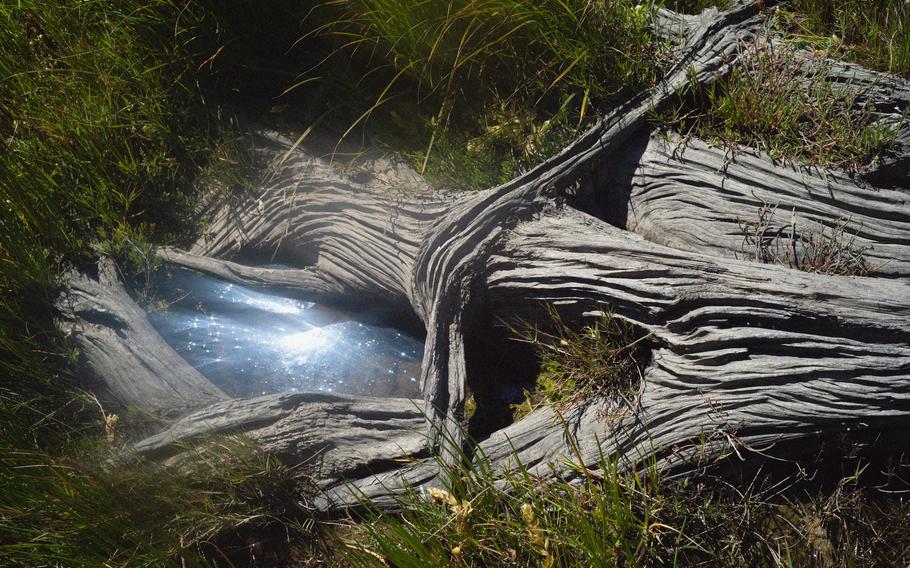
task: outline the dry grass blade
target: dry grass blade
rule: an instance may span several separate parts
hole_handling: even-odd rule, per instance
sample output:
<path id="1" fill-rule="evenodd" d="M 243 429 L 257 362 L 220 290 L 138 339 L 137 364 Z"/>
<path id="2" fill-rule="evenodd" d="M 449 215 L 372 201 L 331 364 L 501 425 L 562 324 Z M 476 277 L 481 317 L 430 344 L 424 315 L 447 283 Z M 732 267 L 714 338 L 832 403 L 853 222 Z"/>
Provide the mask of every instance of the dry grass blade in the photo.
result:
<path id="1" fill-rule="evenodd" d="M 779 264 L 807 272 L 846 276 L 864 276 L 871 270 L 865 255 L 869 247 L 855 245 L 856 235 L 850 232 L 851 220 L 845 218 L 837 219 L 833 227 L 819 226 L 803 229 L 795 212 L 791 212 L 786 222 L 777 222 L 778 205 L 765 204 L 761 206 L 755 219 L 737 221 L 743 237 L 742 250 L 746 258 L 762 263 Z"/>

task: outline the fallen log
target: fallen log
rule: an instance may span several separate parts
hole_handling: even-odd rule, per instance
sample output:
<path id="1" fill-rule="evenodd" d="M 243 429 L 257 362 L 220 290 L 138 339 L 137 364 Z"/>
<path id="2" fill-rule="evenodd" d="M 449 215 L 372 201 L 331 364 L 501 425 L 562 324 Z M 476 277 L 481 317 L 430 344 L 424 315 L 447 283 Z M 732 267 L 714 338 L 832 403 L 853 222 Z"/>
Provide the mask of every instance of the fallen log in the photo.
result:
<path id="1" fill-rule="evenodd" d="M 481 358 L 506 335 L 502 322 L 546 323 L 551 305 L 568 321 L 580 322 L 608 311 L 650 334 L 652 359 L 642 373 L 641 393 L 627 413 L 607 419 L 594 404 L 567 410 L 541 409 L 483 439 L 473 453 L 504 470 L 519 460 L 543 476 L 565 470 L 565 460 L 579 460 L 594 468 L 601 451 L 628 466 L 651 456 L 680 471 L 717 456 L 750 448 L 772 453 L 775 445 L 796 444 L 808 451 L 827 438 L 851 431 L 905 430 L 910 421 L 910 284 L 907 280 L 910 208 L 905 192 L 859 184 L 836 173 L 783 168 L 761 156 L 741 155 L 729 162 L 721 152 L 693 139 L 681 151 L 652 135 L 646 116 L 690 83 L 714 81 L 735 65 L 741 42 L 749 41 L 764 20 L 754 4 L 742 3 L 731 11 L 665 21 L 686 25 L 680 60 L 655 88 L 614 111 L 557 156 L 503 186 L 467 195 L 436 194 L 413 182 L 413 171 L 355 177 L 273 135 L 262 150 L 284 163 L 279 172 L 244 203 L 215 207 L 207 233 L 187 252 L 161 248 L 165 261 L 241 283 L 283 290 L 325 302 L 379 303 L 417 318 L 427 330 L 421 380 L 424 404 L 305 394 L 223 402 L 180 418 L 167 430 L 135 447 L 152 457 L 177 451 L 180 443 L 214 432 L 245 432 L 293 464 L 317 459 L 327 492 L 318 505 L 327 512 L 354 506 L 363 498 L 391 507 L 400 488 L 439 484 L 439 463 L 428 452 L 462 460 L 464 405 L 469 388 L 481 393 L 485 382 L 517 380 L 491 371 Z M 845 216 L 857 222 L 856 243 L 870 248 L 871 276 L 857 277 L 801 272 L 785 266 L 758 263 L 743 252 L 739 221 L 772 201 L 823 227 Z M 122 354 L 124 369 L 144 365 L 167 377 L 166 365 L 147 363 L 137 348 Z M 113 366 L 95 365 L 100 380 L 116 383 Z M 406 190 L 389 192 L 397 174 L 409 180 Z M 134 340 L 156 346 L 154 333 L 141 333 Z M 96 312 L 73 311 L 75 323 Z M 211 391 L 198 407 L 221 397 Z M 277 261 L 290 268 L 262 267 Z"/>

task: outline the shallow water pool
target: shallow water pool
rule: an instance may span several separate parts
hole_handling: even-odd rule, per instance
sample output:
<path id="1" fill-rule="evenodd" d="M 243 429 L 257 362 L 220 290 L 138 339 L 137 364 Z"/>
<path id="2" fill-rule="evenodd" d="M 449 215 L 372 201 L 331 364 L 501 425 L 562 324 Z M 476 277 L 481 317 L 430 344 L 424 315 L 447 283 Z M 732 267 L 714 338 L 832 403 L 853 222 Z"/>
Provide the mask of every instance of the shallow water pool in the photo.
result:
<path id="1" fill-rule="evenodd" d="M 380 323 L 379 313 L 352 314 L 334 308 L 260 291 L 182 269 L 173 271 L 158 286 L 157 295 L 167 307 L 150 311 L 149 319 L 166 341 L 193 366 L 232 397 L 246 397 L 285 391 L 318 391 L 389 397 L 419 397 L 418 383 L 423 345 L 422 340 Z"/>

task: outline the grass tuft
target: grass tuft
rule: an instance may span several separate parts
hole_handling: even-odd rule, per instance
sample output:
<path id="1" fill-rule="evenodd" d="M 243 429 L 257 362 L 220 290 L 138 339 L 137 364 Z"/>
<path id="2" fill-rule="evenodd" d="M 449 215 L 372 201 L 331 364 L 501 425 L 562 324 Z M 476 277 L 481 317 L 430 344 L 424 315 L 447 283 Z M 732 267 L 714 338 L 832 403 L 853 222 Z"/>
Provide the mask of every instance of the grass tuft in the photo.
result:
<path id="1" fill-rule="evenodd" d="M 220 28 L 214 5 L 166 0 L 96 0 L 71 3 L 25 0 L 0 4 L 0 305 L 0 564 L 17 566 L 163 566 L 186 561 L 188 565 L 208 565 L 204 542 L 223 529 L 252 526 L 275 515 L 267 496 L 282 491 L 284 471 L 273 461 L 236 447 L 238 459 L 208 455 L 193 476 L 144 464 L 102 464 L 95 440 L 113 439 L 118 430 L 115 416 L 97 412 L 97 400 L 81 391 L 74 363 L 79 356 L 54 327 L 52 303 L 57 292 L 57 274 L 68 265 L 88 266 L 99 252 L 117 255 L 125 269 L 146 267 L 151 261 L 148 243 L 185 237 L 193 231 L 186 223 L 205 171 L 213 169 L 212 148 L 226 128 L 201 87 L 200 64 L 216 51 Z"/>
<path id="2" fill-rule="evenodd" d="M 797 43 L 822 50 L 826 56 L 836 59 L 847 59 L 880 70 L 910 78 L 910 3 L 898 0 L 792 0 L 782 11 L 784 28 Z"/>
<path id="3" fill-rule="evenodd" d="M 744 65 L 734 70 L 729 77 L 714 83 L 704 89 L 694 86 L 678 106 L 659 119 L 685 136 L 693 135 L 708 140 L 718 141 L 728 147 L 746 146 L 759 148 L 775 159 L 796 160 L 805 164 L 841 168 L 851 171 L 858 171 L 886 152 L 895 140 L 896 132 L 892 127 L 876 122 L 873 109 L 859 106 L 856 94 L 825 80 L 826 74 L 824 64 L 820 62 L 811 63 L 807 72 L 802 61 L 790 47 L 760 41 L 751 53 L 742 59 Z"/>
<path id="4" fill-rule="evenodd" d="M 195 193 L 194 177 L 205 160 L 215 131 L 196 84 L 194 59 L 208 46 L 211 14 L 198 6 L 163 0 L 137 0 L 66 3 L 25 0 L 0 4 L 0 212 L 0 386 L 19 402 L 38 409 L 37 418 L 67 406 L 73 397 L 69 350 L 54 328 L 51 309 L 57 274 L 66 263 L 87 263 L 95 244 L 123 249 L 127 240 L 140 247 L 146 238 L 168 239 L 186 230 L 181 220 Z"/>
<path id="5" fill-rule="evenodd" d="M 868 247 L 855 245 L 855 235 L 849 232 L 850 220 L 845 218 L 837 220 L 833 227 L 823 227 L 819 230 L 808 230 L 798 227 L 799 220 L 793 211 L 785 225 L 775 221 L 778 205 L 763 204 L 755 220 L 739 221 L 740 230 L 743 236 L 742 250 L 746 256 L 760 263 L 778 264 L 808 272 L 836 275 L 865 276 L 871 268 L 865 256 Z"/>
<path id="6" fill-rule="evenodd" d="M 720 10 L 724 10 L 728 4 L 727 0 L 665 0 L 662 5 L 665 8 L 678 12 L 688 14 L 699 14 L 705 9 L 714 7 Z"/>
<path id="7" fill-rule="evenodd" d="M 903 486 L 906 470 L 885 475 L 890 480 L 878 490 L 862 480 L 870 475 L 864 466 L 842 474 L 831 484 L 811 485 L 815 476 L 805 472 L 780 480 L 766 474 L 739 481 L 702 473 L 682 482 L 670 480 L 654 461 L 627 470 L 602 455 L 597 463 L 574 465 L 575 484 L 567 478 L 544 479 L 519 462 L 511 470 L 495 472 L 482 454 L 472 461 L 465 456 L 439 464 L 444 473 L 442 485 L 423 493 L 411 490 L 397 496 L 398 513 L 381 513 L 365 503 L 368 513 L 335 529 L 331 565 L 363 567 L 482 566 L 743 566 L 901 566 L 910 559 L 905 530 L 909 520 L 907 502 L 886 492 Z"/>
<path id="8" fill-rule="evenodd" d="M 620 402 L 630 405 L 630 400 L 637 395 L 642 371 L 650 356 L 650 346 L 646 340 L 650 337 L 630 323 L 606 310 L 594 323 L 579 330 L 565 323 L 553 306 L 547 308 L 551 317 L 546 329 L 526 323 L 513 330 L 518 339 L 533 345 L 541 362 L 534 392 L 526 392 L 526 401 L 515 406 L 513 416 L 516 420 L 542 405 L 553 405 L 562 410 L 582 402 L 602 401 L 606 403 L 606 412 L 612 412 Z"/>
<path id="9" fill-rule="evenodd" d="M 7 566 L 35 566 L 48 562 L 73 567 L 185 565 L 194 566 L 226 565 L 250 555 L 246 541 L 259 542 L 279 535 L 306 545 L 312 525 L 303 500 L 308 490 L 303 476 L 259 452 L 243 438 L 224 438 L 193 446 L 177 465 L 163 466 L 130 461 L 102 466 L 90 465 L 84 455 L 79 461 L 52 456 L 37 449 L 5 452 L 0 459 L 0 555 Z"/>
<path id="10" fill-rule="evenodd" d="M 341 135 L 347 137 L 369 121 L 378 122 L 377 130 L 397 131 L 398 149 L 405 147 L 416 168 L 441 182 L 463 187 L 480 187 L 498 184 L 557 151 L 602 108 L 652 84 L 659 72 L 658 49 L 649 30 L 652 2 L 568 0 L 541 0 L 533 2 L 510 0 L 460 0 L 444 3 L 391 0 L 341 0 L 321 3 L 310 16 L 311 30 L 304 40 L 320 39 L 336 46 L 332 56 L 300 78 L 333 76 L 322 69 L 336 67 L 340 58 L 367 72 L 355 78 L 354 89 L 373 94 L 359 110 L 349 109 L 348 127 Z M 326 80 L 305 85 L 326 88 Z"/>

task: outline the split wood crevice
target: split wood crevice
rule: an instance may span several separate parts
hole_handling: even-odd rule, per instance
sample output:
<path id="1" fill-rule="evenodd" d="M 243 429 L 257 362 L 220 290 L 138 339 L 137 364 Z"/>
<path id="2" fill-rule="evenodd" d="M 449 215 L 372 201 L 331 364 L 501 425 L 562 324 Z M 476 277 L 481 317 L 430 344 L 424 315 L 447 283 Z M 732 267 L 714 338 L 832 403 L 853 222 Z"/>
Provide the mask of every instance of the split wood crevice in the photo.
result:
<path id="1" fill-rule="evenodd" d="M 171 455 L 181 443 L 212 432 L 243 432 L 289 462 L 309 461 L 327 489 L 319 504 L 324 511 L 344 509 L 365 497 L 387 507 L 403 485 L 422 486 L 438 482 L 439 467 L 430 453 L 460 447 L 466 391 L 511 378 L 486 360 L 483 345 L 503 336 L 502 321 L 545 322 L 549 305 L 574 322 L 609 310 L 652 334 L 653 352 L 634 410 L 608 421 L 592 405 L 560 415 L 545 407 L 487 437 L 478 447 L 495 468 L 508 468 L 519 460 L 541 475 L 553 475 L 567 457 L 595 468 L 601 451 L 628 464 L 650 455 L 682 471 L 702 459 L 746 448 L 772 450 L 793 443 L 809 452 L 826 437 L 848 431 L 901 433 L 910 425 L 910 238 L 909 130 L 899 133 L 899 151 L 860 179 L 773 162 L 763 155 L 743 153 L 734 157 L 694 139 L 682 144 L 653 132 L 646 118 L 694 78 L 703 85 L 727 73 L 765 18 L 751 2 L 689 18 L 661 11 L 660 26 L 683 30 L 680 59 L 657 87 L 610 113 L 560 154 L 503 186 L 471 194 L 432 193 L 414 172 L 390 160 L 366 161 L 348 172 L 296 149 L 264 187 L 242 201 L 213 201 L 209 228 L 189 252 L 163 248 L 158 253 L 170 264 L 206 272 L 233 282 L 286 291 L 315 301 L 384 304 L 419 319 L 427 330 L 421 381 L 425 401 L 298 393 L 231 401 L 161 341 L 104 260 L 98 278 L 72 273 L 59 303 L 64 323 L 100 384 L 113 398 L 159 415 L 180 416 L 168 428 L 134 447 L 149 456 Z M 768 203 L 789 214 L 819 229 L 849 218 L 856 246 L 869 247 L 870 274 L 865 277 L 832 276 L 755 262 L 743 245 L 741 224 Z M 910 107 L 910 84 L 851 65 L 838 65 L 830 77 L 857 89 L 887 117 Z M 275 157 L 285 155 L 291 142 L 271 134 L 261 150 Z M 291 269 L 260 268 L 242 260 L 280 261 Z"/>

